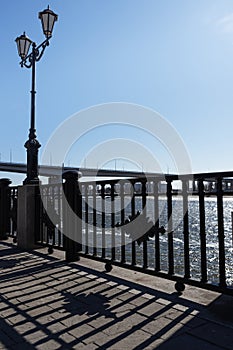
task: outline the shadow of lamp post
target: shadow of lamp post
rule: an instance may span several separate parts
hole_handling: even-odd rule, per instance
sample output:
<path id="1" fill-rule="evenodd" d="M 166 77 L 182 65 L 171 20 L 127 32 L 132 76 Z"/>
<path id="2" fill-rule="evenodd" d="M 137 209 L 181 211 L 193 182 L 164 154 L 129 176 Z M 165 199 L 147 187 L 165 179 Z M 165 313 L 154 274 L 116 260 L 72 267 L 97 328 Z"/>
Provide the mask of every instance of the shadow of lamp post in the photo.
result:
<path id="1" fill-rule="evenodd" d="M 41 12 L 39 12 L 39 18 L 42 23 L 43 32 L 46 38 L 41 44 L 37 45 L 25 35 L 25 32 L 15 40 L 17 45 L 18 53 L 21 59 L 20 63 L 21 67 L 32 68 L 31 109 L 31 117 L 30 122 L 29 137 L 24 146 L 27 150 L 27 176 L 23 183 L 24 184 L 39 184 L 38 171 L 38 150 L 41 146 L 39 142 L 36 137 L 35 120 L 35 73 L 36 64 L 42 57 L 46 47 L 49 45 L 49 41 L 52 37 L 52 33 L 55 21 L 57 21 L 58 17 L 54 12 L 50 10 L 48 5 L 48 8 Z M 32 44 L 32 49 L 29 54 L 29 49 Z"/>

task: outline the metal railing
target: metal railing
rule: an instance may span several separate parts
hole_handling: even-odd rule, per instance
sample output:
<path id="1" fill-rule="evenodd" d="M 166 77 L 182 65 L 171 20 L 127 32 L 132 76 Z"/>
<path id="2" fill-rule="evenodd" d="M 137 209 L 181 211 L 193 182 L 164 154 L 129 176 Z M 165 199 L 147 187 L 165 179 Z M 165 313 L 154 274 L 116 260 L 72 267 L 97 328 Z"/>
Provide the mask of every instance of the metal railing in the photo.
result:
<path id="1" fill-rule="evenodd" d="M 18 187 L 16 186 L 11 186 L 9 187 L 10 205 L 10 210 L 9 215 L 10 227 L 9 231 L 8 236 L 13 238 L 13 240 L 16 244 L 17 240 L 17 211 L 18 191 Z"/>
<path id="2" fill-rule="evenodd" d="M 233 172 L 187 175 L 178 176 L 172 175 L 159 175 L 117 179 L 80 182 L 78 187 L 77 179 L 70 180 L 70 185 L 66 187 L 66 195 L 70 195 L 68 202 L 73 201 L 77 195 L 82 198 L 81 206 L 76 206 L 74 210 L 82 220 L 81 237 L 79 232 L 78 247 L 79 255 L 105 262 L 108 271 L 115 265 L 170 279 L 176 281 L 176 288 L 179 292 L 184 288 L 184 284 L 189 284 L 226 293 L 232 293 L 233 278 L 232 263 L 233 240 L 232 225 L 233 199 Z M 70 249 L 62 232 L 64 228 L 64 208 L 62 204 L 62 185 L 45 185 L 42 189 L 41 195 L 46 197 L 48 205 L 53 207 L 55 216 L 58 220 L 57 224 L 53 225 L 46 216 L 46 211 L 42 209 L 40 237 L 38 241 L 50 247 L 66 250 Z M 72 191 L 69 190 L 73 180 Z"/>
<path id="3" fill-rule="evenodd" d="M 81 226 L 77 225 L 73 217 L 71 219 L 69 211 L 65 202 L 68 201 L 71 208 L 75 213 L 75 215 L 82 217 L 82 198 L 78 188 L 76 173 L 68 172 L 68 174 L 64 176 L 65 182 L 61 184 L 40 185 L 40 191 L 38 191 L 37 204 L 39 220 L 39 225 L 35 239 L 35 243 L 44 246 L 48 246 L 48 252 L 52 253 L 54 248 L 66 251 L 66 261 L 76 261 L 79 257 L 77 252 L 81 250 L 81 241 L 79 244 L 63 233 L 64 232 L 75 232 L 76 237 L 79 231 L 83 230 Z"/>
<path id="4" fill-rule="evenodd" d="M 51 254 L 53 252 L 53 248 L 57 249 L 64 250 L 64 236 L 62 233 L 62 184 L 51 184 L 49 185 L 41 185 L 37 200 L 38 214 L 40 216 L 39 223 L 39 227 L 37 233 L 36 239 L 36 243 L 48 247 Z"/>
<path id="5" fill-rule="evenodd" d="M 12 237 L 16 243 L 17 237 L 17 202 L 18 188 L 15 186 L 10 186 L 11 180 L 4 178 L 0 180 L 0 239 L 7 239 L 8 237 Z"/>
<path id="6" fill-rule="evenodd" d="M 71 173 L 66 176 L 63 184 L 41 185 L 38 195 L 36 208 L 38 223 L 38 230 L 35 238 L 37 244 L 48 246 L 51 253 L 54 248 L 64 250 L 68 261 L 77 260 L 80 255 L 105 262 L 106 270 L 110 271 L 113 265 L 119 266 L 170 279 L 176 281 L 176 288 L 180 291 L 184 288 L 184 284 L 189 284 L 226 293 L 233 293 L 233 273 L 232 269 L 233 261 L 233 231 L 232 227 L 233 209 L 233 172 L 225 172 L 176 176 L 170 175 L 147 174 L 139 177 L 133 176 L 128 178 L 124 177 L 93 181 L 84 181 Z M 17 187 L 11 186 L 9 179 L 0 179 L 0 238 L 5 239 L 10 236 L 17 240 Z M 73 212 L 81 221 L 82 225 L 75 221 L 64 204 L 64 195 L 71 207 Z M 72 237 L 62 234 L 68 230 L 72 231 Z"/>

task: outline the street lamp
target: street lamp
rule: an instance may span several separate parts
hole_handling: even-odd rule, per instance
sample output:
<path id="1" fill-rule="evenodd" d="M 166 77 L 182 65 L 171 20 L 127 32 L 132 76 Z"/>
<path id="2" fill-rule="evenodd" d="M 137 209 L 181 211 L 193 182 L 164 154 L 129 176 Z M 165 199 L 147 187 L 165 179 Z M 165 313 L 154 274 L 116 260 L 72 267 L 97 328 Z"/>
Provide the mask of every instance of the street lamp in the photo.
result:
<path id="1" fill-rule="evenodd" d="M 27 176 L 23 183 L 26 184 L 39 184 L 38 171 L 38 150 L 41 146 L 36 137 L 35 120 L 35 73 L 36 62 L 40 60 L 45 50 L 45 48 L 49 45 L 49 41 L 52 36 L 53 27 L 55 22 L 57 21 L 58 17 L 49 7 L 40 13 L 39 11 L 39 18 L 42 23 L 43 32 L 46 38 L 41 44 L 37 46 L 35 42 L 31 41 L 26 35 L 25 32 L 15 40 L 17 45 L 18 53 L 21 59 L 20 63 L 21 67 L 32 68 L 31 108 L 31 117 L 30 122 L 29 137 L 24 146 L 27 150 Z M 31 53 L 28 53 L 31 45 L 32 45 Z"/>

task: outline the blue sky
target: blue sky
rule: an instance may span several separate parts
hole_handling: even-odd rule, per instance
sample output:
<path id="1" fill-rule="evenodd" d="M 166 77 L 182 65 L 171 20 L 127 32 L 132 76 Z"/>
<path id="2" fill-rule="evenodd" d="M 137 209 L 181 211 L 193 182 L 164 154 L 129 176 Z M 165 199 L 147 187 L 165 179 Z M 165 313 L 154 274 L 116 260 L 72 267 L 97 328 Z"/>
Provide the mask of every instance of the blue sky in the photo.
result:
<path id="1" fill-rule="evenodd" d="M 50 0 L 50 7 L 59 17 L 50 46 L 37 66 L 36 127 L 39 141 L 44 145 L 58 125 L 79 110 L 98 104 L 110 102 L 127 102 L 139 104 L 156 110 L 173 125 L 183 140 L 190 155 L 194 172 L 232 170 L 233 90 L 233 2 L 229 0 L 58 0 Z M 37 13 L 48 6 L 48 1 L 9 0 L 1 4 L 0 22 L 1 30 L 1 61 L 0 70 L 1 82 L 0 87 L 1 103 L 0 153 L 2 161 L 9 161 L 11 149 L 14 162 L 25 162 L 26 154 L 23 145 L 28 136 L 30 101 L 30 70 L 20 68 L 14 39 L 24 31 L 33 40 L 39 43 L 44 39 Z M 85 154 L 96 136 L 92 134 L 89 139 L 80 141 L 76 151 Z M 65 161 L 79 166 L 79 155 L 72 152 Z M 141 135 L 142 141 L 156 153 L 156 146 Z M 165 172 L 168 165 L 165 161 L 162 167 Z M 134 139 L 133 131 L 128 134 Z M 101 141 L 107 136 L 102 134 Z M 125 166 L 119 162 L 119 167 Z M 126 138 L 126 131 L 122 131 Z M 100 139 L 98 134 L 95 139 Z"/>

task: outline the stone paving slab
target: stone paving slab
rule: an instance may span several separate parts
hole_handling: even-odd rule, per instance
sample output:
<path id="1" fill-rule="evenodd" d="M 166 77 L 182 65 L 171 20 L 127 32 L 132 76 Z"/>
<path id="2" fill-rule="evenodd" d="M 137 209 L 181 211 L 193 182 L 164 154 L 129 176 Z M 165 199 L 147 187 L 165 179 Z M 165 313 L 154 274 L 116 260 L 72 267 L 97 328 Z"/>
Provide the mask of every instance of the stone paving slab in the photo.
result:
<path id="1" fill-rule="evenodd" d="M 197 349 L 212 350 L 233 348 L 233 297 L 226 296 L 188 286 L 182 296 L 174 292 L 174 283 L 169 281 L 114 267 L 110 274 L 105 273 L 104 264 L 85 259 L 75 263 L 65 263 L 63 252 L 55 252 L 52 256 L 48 255 L 45 249 L 40 249 L 30 252 L 23 252 L 9 241 L 0 242 L 0 349 L 47 349 L 73 349 L 86 350 L 104 349 L 115 350 L 170 350 L 182 348 L 192 350 Z"/>

